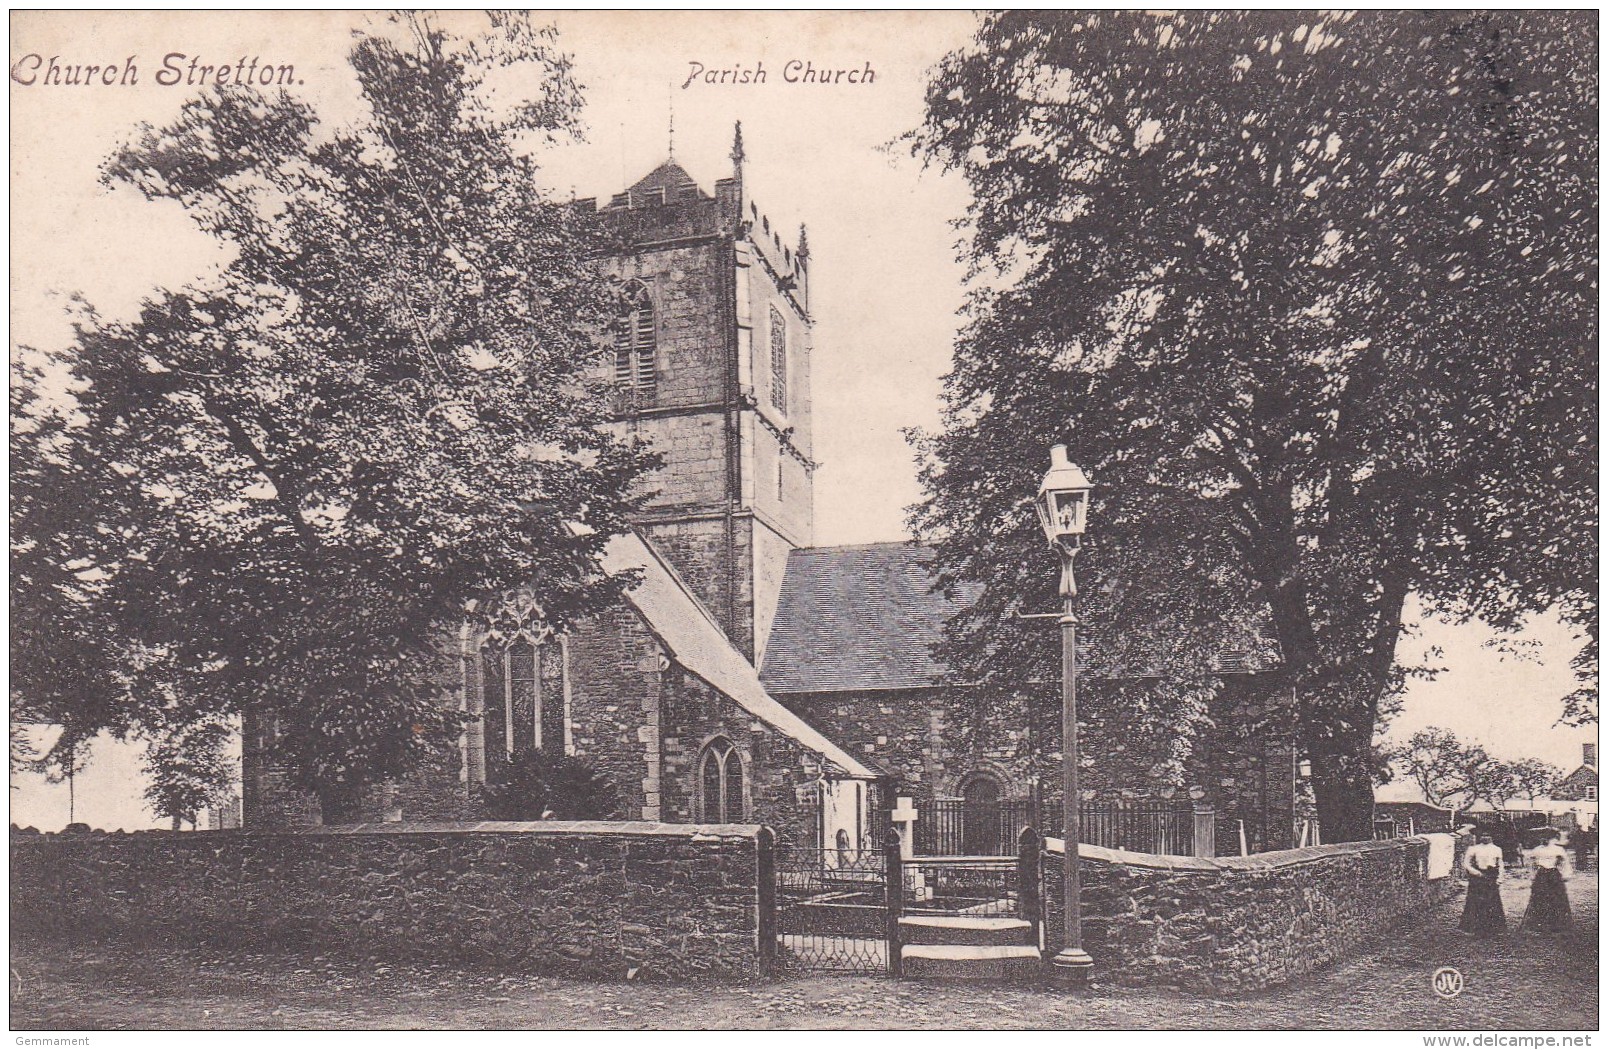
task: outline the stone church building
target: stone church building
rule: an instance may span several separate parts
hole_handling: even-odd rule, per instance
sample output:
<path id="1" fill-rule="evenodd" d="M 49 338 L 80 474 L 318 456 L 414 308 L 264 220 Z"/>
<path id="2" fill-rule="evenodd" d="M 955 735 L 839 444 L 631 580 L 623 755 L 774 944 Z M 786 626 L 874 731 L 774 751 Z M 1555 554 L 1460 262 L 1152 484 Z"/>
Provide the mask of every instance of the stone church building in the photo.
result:
<path id="1" fill-rule="evenodd" d="M 745 188 L 740 129 L 731 174 L 707 193 L 672 158 L 596 209 L 624 247 L 610 263 L 623 288 L 628 318 L 611 363 L 620 395 L 619 423 L 653 443 L 664 465 L 648 482 L 657 493 L 629 534 L 615 538 L 604 559 L 607 572 L 638 571 L 642 580 L 618 606 L 565 637 L 555 637 L 513 598 L 490 634 L 460 639 L 462 672 L 453 692 L 473 719 L 456 753 L 375 795 L 375 819 L 458 820 L 480 818 L 479 789 L 516 748 L 533 746 L 583 757 L 613 780 L 630 820 L 768 823 L 797 846 L 869 843 L 898 795 L 926 802 L 981 793 L 1000 800 L 1037 798 L 1029 757 L 1056 742 L 1009 729 L 958 754 L 946 728 L 959 692 L 929 651 L 955 602 L 932 591 L 919 547 L 906 543 L 814 548 L 811 257 L 803 229 L 794 242 L 775 228 Z M 1266 728 L 1278 693 L 1247 675 L 1232 688 L 1231 717 L 1199 753 L 1212 756 L 1212 768 L 1191 773 L 1227 808 L 1256 812 L 1260 849 L 1286 846 L 1294 825 L 1295 759 L 1283 730 Z M 247 828 L 316 824 L 317 802 L 287 787 L 273 760 L 273 727 L 248 720 L 245 727 L 243 817 Z M 1144 761 L 1122 761 L 1106 769 L 1105 790 L 1148 797 L 1183 786 L 1153 783 Z M 1085 743 L 1089 755 L 1110 755 L 1125 733 L 1119 725 Z"/>

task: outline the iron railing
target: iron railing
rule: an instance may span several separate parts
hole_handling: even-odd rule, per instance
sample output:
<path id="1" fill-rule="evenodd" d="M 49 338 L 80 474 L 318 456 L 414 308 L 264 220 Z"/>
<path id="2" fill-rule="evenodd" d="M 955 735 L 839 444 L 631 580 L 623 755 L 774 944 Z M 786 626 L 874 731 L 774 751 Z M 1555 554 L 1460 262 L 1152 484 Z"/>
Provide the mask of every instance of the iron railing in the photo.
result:
<path id="1" fill-rule="evenodd" d="M 1194 821 L 1190 802 L 1138 800 L 1108 800 L 1084 803 L 1080 808 L 1080 837 L 1082 842 L 1114 849 L 1157 854 L 1183 856 L 1193 855 Z"/>
<path id="2" fill-rule="evenodd" d="M 1020 830 L 1035 823 L 1033 805 L 1030 801 L 970 802 L 959 800 L 934 800 L 922 804 L 914 830 L 916 855 L 924 857 L 992 857 L 1015 856 Z M 1192 855 L 1194 842 L 1194 815 L 1189 801 L 1154 800 L 1105 800 L 1084 802 L 1080 808 L 1081 841 L 1114 849 L 1169 855 Z M 1059 807 L 1046 807 L 1041 815 L 1050 836 L 1061 837 Z"/>
<path id="3" fill-rule="evenodd" d="M 978 802 L 939 799 L 924 803 L 914 829 L 915 851 L 919 856 L 1015 856 L 1017 837 L 1023 828 L 1033 823 L 1031 803 L 1026 801 Z"/>

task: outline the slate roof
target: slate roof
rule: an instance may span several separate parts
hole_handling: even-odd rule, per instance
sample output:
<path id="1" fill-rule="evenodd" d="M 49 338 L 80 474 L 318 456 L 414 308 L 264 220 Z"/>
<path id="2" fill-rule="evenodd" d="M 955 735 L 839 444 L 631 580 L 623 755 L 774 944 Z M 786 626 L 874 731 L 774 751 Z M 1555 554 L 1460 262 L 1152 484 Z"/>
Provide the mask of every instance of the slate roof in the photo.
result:
<path id="1" fill-rule="evenodd" d="M 790 554 L 775 618 L 765 652 L 761 676 L 767 688 L 776 693 L 908 688 L 935 685 L 945 672 L 930 650 L 940 638 L 945 621 L 981 593 L 975 586 L 961 591 L 952 599 L 933 589 L 933 578 L 925 566 L 932 552 L 912 542 L 798 549 Z"/>
<path id="2" fill-rule="evenodd" d="M 693 178 L 673 159 L 668 159 L 622 193 L 614 196 L 609 207 L 639 206 L 648 203 L 675 203 L 683 200 L 710 199 L 701 189 Z"/>
<path id="3" fill-rule="evenodd" d="M 963 584 L 951 598 L 934 589 L 935 580 L 927 568 L 932 550 L 908 541 L 851 546 L 796 549 L 790 555 L 760 674 L 767 689 L 776 694 L 917 688 L 942 684 L 946 668 L 932 655 L 947 620 L 981 594 L 981 585 Z M 1215 658 L 1218 671 L 1224 674 L 1254 674 L 1266 667 L 1252 654 L 1242 649 L 1225 649 Z M 1079 639 L 1080 658 L 1087 659 L 1087 640 Z"/>
<path id="4" fill-rule="evenodd" d="M 761 682 L 759 673 L 731 643 L 714 618 L 665 561 L 639 535 L 630 532 L 613 538 L 605 550 L 601 565 L 611 575 L 631 570 L 641 571 L 642 580 L 627 593 L 628 600 L 639 613 L 650 631 L 676 662 L 776 730 L 841 767 L 852 778 L 875 778 L 878 774 L 838 746 L 772 697 Z"/>

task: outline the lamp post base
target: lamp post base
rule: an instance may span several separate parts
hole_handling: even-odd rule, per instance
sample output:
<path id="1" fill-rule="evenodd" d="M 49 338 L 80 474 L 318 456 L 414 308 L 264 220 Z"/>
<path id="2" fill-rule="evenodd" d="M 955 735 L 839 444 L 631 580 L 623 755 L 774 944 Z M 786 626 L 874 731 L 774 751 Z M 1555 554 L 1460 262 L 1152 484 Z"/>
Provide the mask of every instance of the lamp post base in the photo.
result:
<path id="1" fill-rule="evenodd" d="M 1081 985 L 1086 983 L 1093 972 L 1093 959 L 1081 948 L 1061 950 L 1051 961 L 1051 976 L 1058 983 L 1069 985 Z"/>

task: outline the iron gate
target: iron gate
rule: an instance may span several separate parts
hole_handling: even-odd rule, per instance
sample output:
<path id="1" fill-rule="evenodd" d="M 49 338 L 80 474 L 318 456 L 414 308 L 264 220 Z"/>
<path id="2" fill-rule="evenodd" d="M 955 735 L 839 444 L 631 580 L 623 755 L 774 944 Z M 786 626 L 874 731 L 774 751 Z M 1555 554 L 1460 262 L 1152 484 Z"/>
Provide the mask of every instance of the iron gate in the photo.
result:
<path id="1" fill-rule="evenodd" d="M 841 848 L 781 847 L 776 850 L 778 965 L 783 972 L 832 972 L 856 974 L 881 974 L 887 972 L 887 866 L 883 848 Z"/>
<path id="2" fill-rule="evenodd" d="M 1043 839 L 1030 828 L 1019 837 L 1018 856 L 918 857 L 903 859 L 898 833 L 890 833 L 880 848 L 821 848 L 778 847 L 775 852 L 776 967 L 783 973 L 899 974 L 901 967 L 901 915 L 1025 918 L 1036 926 L 1042 921 L 1040 857 Z"/>

